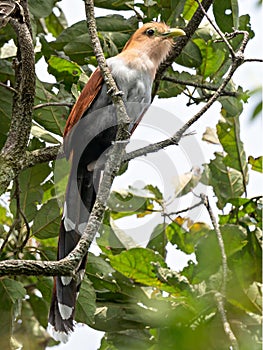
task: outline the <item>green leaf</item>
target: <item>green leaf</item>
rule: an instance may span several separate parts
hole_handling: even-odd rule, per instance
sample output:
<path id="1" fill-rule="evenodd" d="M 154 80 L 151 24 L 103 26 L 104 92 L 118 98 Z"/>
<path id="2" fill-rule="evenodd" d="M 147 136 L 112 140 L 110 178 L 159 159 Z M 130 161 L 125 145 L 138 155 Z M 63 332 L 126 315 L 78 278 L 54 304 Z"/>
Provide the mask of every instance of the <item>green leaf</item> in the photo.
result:
<path id="1" fill-rule="evenodd" d="M 5 59 L 0 59 L 0 79 L 3 83 L 8 81 L 9 79 L 12 83 L 13 84 L 14 82 L 14 71 L 12 67 L 12 63 L 9 60 Z"/>
<path id="2" fill-rule="evenodd" d="M 217 237 L 215 231 L 211 231 L 199 241 L 196 250 L 196 257 L 198 264 L 196 268 L 197 275 L 198 277 L 198 281 L 205 279 L 210 278 L 210 276 L 218 272 L 219 269 L 222 264 L 222 257 Z M 225 225 L 219 227 L 222 235 L 225 249 L 228 260 L 238 252 L 242 250 L 247 243 L 247 236 L 244 231 L 240 226 L 232 225 Z"/>
<path id="3" fill-rule="evenodd" d="M 262 173 L 263 172 L 262 165 L 262 161 L 263 157 L 262 156 L 255 158 L 253 156 L 249 156 L 248 158 L 248 162 L 251 166 L 252 164 L 252 170 Z"/>
<path id="4" fill-rule="evenodd" d="M 176 62 L 177 63 L 186 67 L 192 68 L 195 67 L 195 68 L 199 67 L 202 63 L 202 56 L 199 48 L 198 45 L 196 45 L 194 41 L 189 40 L 188 42 L 182 51 Z"/>
<path id="5" fill-rule="evenodd" d="M 56 199 L 52 199 L 43 205 L 37 212 L 34 219 L 34 223 L 32 227 L 32 232 L 34 236 L 40 239 L 45 239 L 58 236 L 59 228 L 61 217 L 60 210 L 57 203 Z"/>
<path id="6" fill-rule="evenodd" d="M 12 217 L 11 217 L 10 213 L 8 213 L 7 209 L 4 207 L 0 205 L 0 224 L 2 225 L 6 225 L 11 226 L 12 222 Z"/>
<path id="7" fill-rule="evenodd" d="M 2 47 L 4 44 L 9 42 L 9 40 L 14 39 L 16 36 L 15 32 L 11 25 L 9 23 L 4 27 L 0 28 L 0 46 Z"/>
<path id="8" fill-rule="evenodd" d="M 169 68 L 166 72 L 165 77 L 170 78 L 176 80 L 174 81 L 178 80 L 178 83 L 174 82 L 170 82 L 166 80 L 162 80 L 158 91 L 158 95 L 160 98 L 164 98 L 175 97 L 182 93 L 184 91 L 186 84 L 185 85 L 181 83 L 181 81 L 190 82 L 197 82 L 201 83 L 201 77 L 192 75 L 190 73 L 186 72 L 181 72 L 175 71 L 171 68 Z"/>
<path id="9" fill-rule="evenodd" d="M 92 284 L 87 277 L 84 277 L 84 278 L 81 285 L 80 294 L 77 301 L 76 310 L 76 321 L 91 325 L 93 323 L 95 311 L 96 311 L 96 296 L 95 291 L 92 285 Z"/>
<path id="10" fill-rule="evenodd" d="M 113 10 L 128 10 L 132 9 L 126 4 L 130 4 L 133 5 L 133 1 L 119 0 L 95 0 L 94 2 L 94 6 L 96 7 L 108 9 Z"/>
<path id="11" fill-rule="evenodd" d="M 54 75 L 56 78 L 58 82 L 62 82 L 66 86 L 66 90 L 70 92 L 72 84 L 77 83 L 79 78 L 82 73 L 82 70 L 79 65 L 74 62 L 70 61 L 66 59 L 55 56 L 51 56 L 48 61 L 48 71 L 49 73 Z"/>
<path id="12" fill-rule="evenodd" d="M 235 169 L 233 169 L 225 165 L 224 159 L 225 159 L 222 153 L 217 153 L 216 151 L 215 155 L 216 155 L 215 159 L 211 160 L 207 167 L 205 167 L 204 173 L 208 180 L 208 184 L 212 186 L 218 200 L 217 205 L 219 209 L 223 209 L 223 208 L 230 198 L 240 197 L 244 192 L 244 186 L 243 177 L 241 172 Z"/>
<path id="13" fill-rule="evenodd" d="M 56 6 L 56 10 L 59 11 L 59 16 L 57 16 L 52 12 L 49 16 L 45 18 L 45 23 L 48 30 L 54 37 L 58 37 L 61 33 L 67 26 L 67 21 L 65 16 L 63 12 L 59 6 Z"/>
<path id="14" fill-rule="evenodd" d="M 0 310 L 1 314 L 0 321 L 0 343 L 1 349 L 11 349 L 10 344 L 11 337 L 13 332 L 13 325 L 15 317 L 14 314 L 15 304 L 26 296 L 26 291 L 23 287 L 21 283 L 12 279 L 6 278 L 2 278 L 0 281 L 0 297 L 1 303 Z"/>
<path id="15" fill-rule="evenodd" d="M 225 59 L 225 54 L 223 50 L 219 50 L 215 45 L 212 40 L 206 41 L 200 38 L 192 40 L 194 41 L 194 42 L 198 47 L 201 53 L 202 58 L 202 62 L 198 69 L 200 73 L 204 78 L 204 79 L 215 74 L 219 69 L 223 63 Z"/>
<path id="16" fill-rule="evenodd" d="M 241 114 L 243 110 L 243 106 L 242 103 L 239 98 L 228 96 L 222 96 L 224 97 L 220 97 L 218 100 L 222 105 L 222 109 L 221 111 L 222 115 L 226 118 L 237 117 Z"/>
<path id="17" fill-rule="evenodd" d="M 29 0 L 28 3 L 30 12 L 37 18 L 44 18 L 50 15 L 57 0 L 45 0 L 44 2 L 40 0 Z"/>
<path id="18" fill-rule="evenodd" d="M 244 186 L 248 183 L 248 169 L 246 160 L 246 156 L 244 148 L 243 143 L 240 138 L 240 126 L 238 118 L 230 118 L 230 117 L 225 120 L 218 123 L 217 127 L 217 131 L 218 137 L 224 149 L 227 154 L 224 160 L 224 164 L 227 166 L 237 170 L 242 174 Z"/>
<path id="19" fill-rule="evenodd" d="M 257 118 L 257 117 L 261 115 L 262 111 L 262 99 L 255 107 L 251 116 L 251 120 L 253 120 Z"/>
<path id="20" fill-rule="evenodd" d="M 168 239 L 171 243 L 176 245 L 178 249 L 187 254 L 191 254 L 195 251 L 195 247 L 201 237 L 205 235 L 209 229 L 208 225 L 201 223 L 195 223 L 189 231 L 188 231 L 179 223 L 179 219 L 169 224 L 166 228 L 166 234 Z"/>
<path id="21" fill-rule="evenodd" d="M 166 255 L 166 250 L 167 238 L 165 233 L 166 225 L 162 224 L 158 224 L 154 229 L 152 233 L 151 234 L 149 241 L 146 248 L 153 249 L 151 250 L 158 252 L 164 259 Z"/>
<path id="22" fill-rule="evenodd" d="M 118 191 L 120 192 L 115 191 L 111 192 L 108 202 L 108 205 L 111 210 L 111 214 L 113 219 L 118 219 L 127 216 L 136 214 L 139 218 L 149 214 L 152 214 L 154 206 L 153 204 L 154 200 L 154 196 L 148 191 L 144 190 L 140 190 L 130 187 L 128 191 Z"/>
<path id="23" fill-rule="evenodd" d="M 31 306 L 34 315 L 42 327 L 46 328 L 48 324 L 48 313 L 50 305 L 50 303 L 45 300 L 40 296 L 36 294 L 32 293 L 30 293 L 29 296 L 30 297 L 28 301 Z"/>
<path id="24" fill-rule="evenodd" d="M 155 271 L 154 264 L 158 264 L 162 267 L 167 267 L 163 259 L 157 252 L 153 252 L 152 250 L 143 248 L 133 248 L 127 251 L 124 251 L 118 255 L 110 256 L 110 260 L 112 267 L 116 270 L 120 272 L 125 276 L 139 283 L 143 283 L 143 284 L 156 287 L 161 289 L 166 287 L 157 277 Z"/>
<path id="25" fill-rule="evenodd" d="M 110 211 L 107 210 L 104 215 L 103 223 L 100 227 L 99 234 L 100 232 L 100 237 L 97 237 L 96 241 L 102 251 L 107 255 L 117 254 L 121 252 L 125 248 L 123 244 L 117 236 L 111 226 L 111 219 L 110 215 L 111 215 Z"/>
<path id="26" fill-rule="evenodd" d="M 63 135 L 64 128 L 68 114 L 69 108 L 62 106 L 46 106 L 48 107 L 41 108 L 34 110 L 33 117 L 35 121 L 47 130 L 58 135 Z M 36 90 L 35 105 L 51 102 L 61 102 L 59 97 L 53 93 L 49 92 L 41 82 L 38 79 L 36 85 Z M 65 97 L 64 101 L 69 102 Z"/>
<path id="27" fill-rule="evenodd" d="M 21 299 L 26 295 L 26 291 L 23 287 L 23 285 L 19 282 L 9 278 L 4 278 L 0 280 L 0 294 L 1 302 L 4 307 L 5 303 L 10 303 L 14 304 L 16 301 Z"/>
<path id="28" fill-rule="evenodd" d="M 223 1 L 219 0 L 215 0 L 213 3 L 213 11 L 215 18 L 216 22 L 219 27 L 223 32 L 223 33 L 228 32 L 232 32 L 233 28 L 238 29 L 239 22 L 238 11 L 239 13 L 238 4 L 238 0 L 225 0 Z"/>
<path id="29" fill-rule="evenodd" d="M 115 350 L 120 349 L 131 350 L 138 349 L 136 350 L 152 349 L 156 349 L 154 340 L 149 330 L 147 329 L 139 329 L 139 324 L 136 329 L 128 329 L 124 331 L 120 332 L 108 332 L 102 340 L 101 348 L 97 350 Z"/>
<path id="30" fill-rule="evenodd" d="M 104 17 L 98 17 L 96 20 L 99 37 L 105 53 L 110 56 L 115 55 L 119 51 L 120 51 L 132 34 L 137 28 L 137 21 L 134 17 L 128 20 L 119 15 L 109 15 Z M 79 64 L 84 64 L 88 62 L 87 59 L 94 56 L 92 45 L 87 30 L 86 21 L 81 21 L 64 30 L 55 42 L 49 43 L 55 50 L 64 50 L 65 52 L 71 59 Z"/>
<path id="31" fill-rule="evenodd" d="M 28 222 L 32 221 L 35 217 L 37 213 L 37 205 L 41 203 L 43 195 L 43 189 L 41 184 L 47 177 L 51 171 L 51 169 L 48 164 L 39 164 L 31 168 L 25 170 L 21 173 L 19 177 L 20 191 L 20 205 L 21 209 L 26 217 Z M 15 213 L 16 211 L 16 204 L 14 198 L 11 203 L 12 208 L 12 212 Z"/>
<path id="32" fill-rule="evenodd" d="M 127 249 L 133 248 L 137 246 L 137 244 L 133 239 L 132 237 L 128 235 L 125 231 L 119 228 L 115 221 L 111 218 L 110 217 L 110 222 L 111 228 L 114 232 L 115 236 L 119 239 L 123 246 Z"/>
<path id="33" fill-rule="evenodd" d="M 196 11 L 198 7 L 198 3 L 194 0 L 186 0 L 185 3 L 183 14 L 183 16 L 185 19 L 189 21 L 192 17 L 193 15 Z"/>
<path id="34" fill-rule="evenodd" d="M 49 143 L 55 144 L 59 144 L 60 142 L 59 140 L 52 136 L 52 134 L 46 130 L 41 127 L 37 125 L 33 125 L 31 129 L 31 134 L 35 137 L 40 139 Z"/>

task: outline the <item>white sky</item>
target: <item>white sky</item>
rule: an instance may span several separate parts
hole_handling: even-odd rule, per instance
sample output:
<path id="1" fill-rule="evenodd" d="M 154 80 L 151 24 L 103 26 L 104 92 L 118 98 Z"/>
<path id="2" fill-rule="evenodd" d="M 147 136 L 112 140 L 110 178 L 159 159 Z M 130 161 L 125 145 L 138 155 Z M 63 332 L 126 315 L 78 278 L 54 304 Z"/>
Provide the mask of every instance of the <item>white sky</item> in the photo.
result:
<path id="1" fill-rule="evenodd" d="M 146 157 L 133 163 L 128 172 L 121 178 L 114 182 L 114 188 L 124 188 L 132 184 L 146 184 L 151 183 L 165 190 L 172 188 L 174 179 L 167 177 L 170 169 L 175 169 L 174 175 L 190 171 L 192 166 L 200 166 L 211 157 L 218 148 L 207 144 L 200 140 L 207 126 L 214 127 L 219 119 L 219 105 L 215 104 L 191 129 L 198 132 L 191 141 L 188 137 L 180 143 L 180 149 L 171 150 L 150 159 Z M 194 107 L 190 108 L 185 106 L 186 99 L 180 96 L 176 98 L 167 100 L 155 100 L 153 104 L 154 108 L 145 117 L 142 123 L 133 136 L 135 147 L 141 144 L 147 135 L 147 142 L 153 141 L 178 129 L 178 124 L 190 118 L 200 107 Z M 256 102 L 252 97 L 248 104 L 246 104 L 241 119 L 241 137 L 244 143 L 247 156 L 251 155 L 256 157 L 262 154 L 262 127 L 260 118 L 251 123 L 249 119 Z M 239 1 L 240 9 L 240 15 L 249 13 L 251 17 L 252 28 L 257 36 L 249 43 L 246 52 L 246 58 L 262 58 L 262 40 L 260 36 L 262 32 L 262 14 L 254 5 L 255 1 Z M 75 332 L 68 343 L 49 348 L 55 350 L 94 350 L 99 348 L 101 338 L 103 333 L 94 331 L 86 326 L 80 326 Z M 262 63 L 247 63 L 240 68 L 234 77 L 234 81 L 245 89 L 252 89 L 261 84 L 263 74 Z M 66 15 L 69 25 L 85 18 L 84 4 L 83 0 L 75 0 L 73 5 L 72 0 L 62 0 L 59 4 Z M 148 232 L 159 222 L 160 218 L 152 215 L 135 224 L 133 219 L 124 220 L 119 227 L 128 231 L 130 224 L 135 232 L 143 232 L 146 224 Z M 252 196 L 262 194 L 262 177 L 259 173 L 251 172 L 248 195 Z M 168 263 L 171 267 L 179 269 L 191 258 L 172 250 L 168 257 Z M 150 116 L 160 113 L 160 108 L 168 113 L 162 112 L 162 119 L 169 118 L 169 131 L 152 120 Z M 209 221 L 205 212 L 196 211 L 193 215 L 195 220 Z M 43 80 L 49 79 L 42 66 L 37 69 L 38 76 Z M 163 159 L 167 159 L 167 165 L 163 171 L 157 165 Z M 180 201 L 179 205 L 189 207 L 189 197 Z M 105 10 L 96 10 L 96 15 L 105 15 Z M 150 178 L 146 177 L 150 170 Z M 171 119 L 171 113 L 175 117 Z"/>

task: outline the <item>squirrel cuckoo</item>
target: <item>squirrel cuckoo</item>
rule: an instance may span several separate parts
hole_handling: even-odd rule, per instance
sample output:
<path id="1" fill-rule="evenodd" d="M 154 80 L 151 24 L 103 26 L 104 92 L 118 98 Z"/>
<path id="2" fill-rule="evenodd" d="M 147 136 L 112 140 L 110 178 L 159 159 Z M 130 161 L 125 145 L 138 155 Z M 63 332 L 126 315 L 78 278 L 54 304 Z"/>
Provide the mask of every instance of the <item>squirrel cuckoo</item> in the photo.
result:
<path id="1" fill-rule="evenodd" d="M 91 76 L 73 108 L 67 121 L 64 133 L 64 148 L 66 156 L 71 162 L 71 170 L 68 182 L 59 236 L 58 253 L 58 259 L 62 259 L 74 249 L 87 224 L 88 218 L 95 201 L 101 173 L 105 160 L 106 152 L 116 137 L 117 125 L 115 108 L 109 95 L 100 71 L 98 67 Z M 166 58 L 173 46 L 173 37 L 185 35 L 184 31 L 180 29 L 170 29 L 165 23 L 146 23 L 133 34 L 124 47 L 121 53 L 114 57 L 107 59 L 107 63 L 119 89 L 123 94 L 123 98 L 130 121 L 129 131 L 132 133 L 150 104 L 152 85 L 157 70 L 162 61 Z M 85 272 L 86 256 L 80 264 L 75 278 L 67 276 L 54 278 L 53 294 L 49 316 L 49 332 L 57 340 L 66 342 L 74 327 L 74 320 L 75 304 L 81 281 Z"/>

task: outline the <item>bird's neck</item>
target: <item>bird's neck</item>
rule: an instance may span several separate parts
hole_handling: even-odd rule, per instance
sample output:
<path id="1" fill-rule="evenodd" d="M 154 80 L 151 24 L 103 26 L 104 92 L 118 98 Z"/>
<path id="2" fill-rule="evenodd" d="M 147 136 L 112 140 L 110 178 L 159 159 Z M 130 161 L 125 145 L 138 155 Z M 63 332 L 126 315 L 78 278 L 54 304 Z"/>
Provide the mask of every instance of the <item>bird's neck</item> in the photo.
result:
<path id="1" fill-rule="evenodd" d="M 152 80 L 154 79 L 156 72 L 161 62 L 160 57 L 151 55 L 153 56 L 150 57 L 146 52 L 134 48 L 132 49 L 123 51 L 118 55 L 125 63 L 125 65 L 132 69 L 137 70 L 141 70 L 147 73 L 151 76 Z"/>
<path id="2" fill-rule="evenodd" d="M 152 77 L 154 79 L 156 72 L 160 65 L 165 59 L 169 53 L 172 47 L 170 42 L 166 41 L 168 42 L 162 44 L 161 50 L 157 50 L 156 47 L 147 45 L 141 47 L 141 45 L 137 46 L 132 46 L 125 50 L 121 52 L 118 56 L 124 60 L 126 65 L 133 69 L 142 70 L 147 71 Z"/>

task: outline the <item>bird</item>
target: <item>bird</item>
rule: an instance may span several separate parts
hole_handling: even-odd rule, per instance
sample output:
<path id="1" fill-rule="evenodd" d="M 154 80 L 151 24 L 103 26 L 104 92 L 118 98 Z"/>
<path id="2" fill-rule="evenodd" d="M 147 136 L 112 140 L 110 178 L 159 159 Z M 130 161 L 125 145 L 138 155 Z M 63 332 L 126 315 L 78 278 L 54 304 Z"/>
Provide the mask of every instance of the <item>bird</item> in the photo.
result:
<path id="1" fill-rule="evenodd" d="M 104 165 L 107 158 L 108 151 L 116 137 L 117 127 L 117 121 L 115 108 L 99 67 L 92 74 L 73 107 L 66 123 L 63 138 L 63 146 L 66 157 L 71 163 L 71 168 L 69 176 L 60 228 L 58 246 L 58 260 L 63 259 L 74 249 L 84 231 L 91 211 L 95 202 Z M 186 35 L 182 29 L 176 28 L 171 28 L 163 22 L 151 22 L 143 25 L 135 31 L 119 54 L 106 60 L 108 66 L 121 94 L 130 120 L 129 131 L 131 135 L 150 106 L 152 86 L 157 70 L 173 48 L 175 37 Z M 86 255 L 78 266 L 75 278 L 71 276 L 58 276 L 54 278 L 54 285 L 48 321 L 49 322 L 48 331 L 53 338 L 58 341 L 67 342 L 70 335 L 74 330 L 75 323 L 74 318 L 77 295 L 79 291 L 81 282 L 85 273 Z"/>

